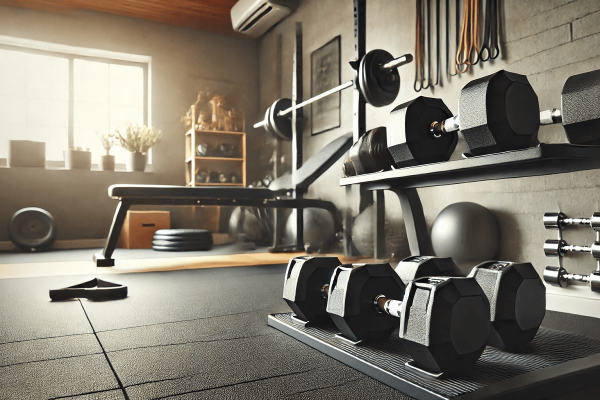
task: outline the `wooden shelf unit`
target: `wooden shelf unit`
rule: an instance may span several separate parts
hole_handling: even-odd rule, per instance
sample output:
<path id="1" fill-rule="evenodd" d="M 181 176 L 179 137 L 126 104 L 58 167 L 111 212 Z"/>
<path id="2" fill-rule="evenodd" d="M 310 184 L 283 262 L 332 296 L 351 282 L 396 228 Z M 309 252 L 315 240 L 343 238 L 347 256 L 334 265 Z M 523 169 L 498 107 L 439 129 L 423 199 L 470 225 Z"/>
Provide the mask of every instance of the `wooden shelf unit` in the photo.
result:
<path id="1" fill-rule="evenodd" d="M 193 105 L 191 110 L 192 122 L 192 127 L 185 134 L 185 172 L 186 186 L 194 187 L 199 186 L 246 186 L 246 133 L 233 131 L 199 130 L 193 128 L 196 126 L 196 111 Z M 202 170 L 223 172 L 228 176 L 233 173 L 237 174 L 241 181 L 236 183 L 227 182 L 223 183 L 219 182 L 201 183 L 196 182 L 196 173 Z M 222 144 L 229 144 L 234 145 L 237 152 L 234 157 L 226 157 L 215 154 L 218 148 Z M 204 142 L 208 148 L 208 156 L 204 157 L 196 155 L 197 146 Z M 245 126 L 244 121 L 242 121 L 242 126 Z"/>

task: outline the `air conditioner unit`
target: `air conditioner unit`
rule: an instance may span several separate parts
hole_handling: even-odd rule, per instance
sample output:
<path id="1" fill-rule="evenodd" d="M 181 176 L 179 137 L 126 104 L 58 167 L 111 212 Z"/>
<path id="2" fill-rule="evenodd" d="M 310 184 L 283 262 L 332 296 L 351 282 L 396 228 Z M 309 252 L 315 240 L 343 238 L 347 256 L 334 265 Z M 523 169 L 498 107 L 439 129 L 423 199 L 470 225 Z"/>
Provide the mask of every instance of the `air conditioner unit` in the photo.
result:
<path id="1" fill-rule="evenodd" d="M 236 31 L 250 36 L 254 38 L 259 37 L 269 29 L 296 9 L 297 5 L 297 0 L 240 0 L 231 8 L 231 16 L 233 28 Z"/>

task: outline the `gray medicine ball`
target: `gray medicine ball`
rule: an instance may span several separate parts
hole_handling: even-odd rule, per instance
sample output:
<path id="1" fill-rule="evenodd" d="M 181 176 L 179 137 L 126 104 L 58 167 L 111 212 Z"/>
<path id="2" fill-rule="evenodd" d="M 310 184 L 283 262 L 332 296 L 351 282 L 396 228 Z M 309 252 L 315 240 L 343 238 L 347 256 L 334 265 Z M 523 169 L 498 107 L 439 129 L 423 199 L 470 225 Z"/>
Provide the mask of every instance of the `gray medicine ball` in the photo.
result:
<path id="1" fill-rule="evenodd" d="M 443 209 L 437 217 L 431 229 L 431 239 L 433 250 L 436 256 L 443 257 L 450 257 L 458 264 L 468 264 L 472 267 L 481 262 L 497 258 L 500 245 L 500 231 L 498 223 L 491 211 L 481 205 L 470 202 L 458 202 L 450 205 Z"/>

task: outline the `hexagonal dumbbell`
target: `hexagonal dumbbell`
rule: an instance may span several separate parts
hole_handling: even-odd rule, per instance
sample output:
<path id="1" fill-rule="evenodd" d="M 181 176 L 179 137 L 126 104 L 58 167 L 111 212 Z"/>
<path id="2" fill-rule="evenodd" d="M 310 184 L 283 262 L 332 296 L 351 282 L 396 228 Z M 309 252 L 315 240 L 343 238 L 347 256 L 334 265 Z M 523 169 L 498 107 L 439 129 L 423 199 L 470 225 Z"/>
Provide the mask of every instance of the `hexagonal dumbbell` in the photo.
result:
<path id="1" fill-rule="evenodd" d="M 458 137 L 456 132 L 439 135 L 434 135 L 431 131 L 432 123 L 449 118 L 453 115 L 441 99 L 431 98 L 420 96 L 413 100 L 402 104 L 393 109 L 388 118 L 387 125 L 387 143 L 389 151 L 397 168 L 445 161 L 449 159 L 456 146 Z"/>
<path id="2" fill-rule="evenodd" d="M 481 286 L 489 300 L 491 308 L 490 313 L 492 325 L 488 344 L 500 349 L 510 351 L 522 350 L 535 336 L 545 316 L 546 304 L 545 287 L 531 263 L 518 263 L 499 261 L 488 261 L 475 266 L 468 277 L 474 277 Z"/>
<path id="3" fill-rule="evenodd" d="M 412 366 L 434 374 L 447 373 L 451 374 L 464 372 L 471 368 L 484 350 L 490 328 L 489 305 L 487 298 L 478 283 L 472 278 L 423 278 L 405 285 L 389 264 L 359 264 L 337 267 L 331 280 L 327 311 L 343 336 L 354 341 L 370 339 L 386 339 L 400 323 L 399 335 L 413 360 Z"/>
<path id="4" fill-rule="evenodd" d="M 597 126 L 600 121 L 600 103 L 598 99 L 600 95 L 600 70 L 596 70 L 568 77 L 564 85 L 561 94 L 561 111 L 557 108 L 540 112 L 540 123 L 544 125 L 558 123 L 562 123 L 564 129 L 569 142 L 573 144 L 590 145 L 600 145 L 600 134 L 598 131 Z"/>
<path id="5" fill-rule="evenodd" d="M 389 170 L 394 163 L 394 161 L 388 149 L 387 142 L 386 127 L 379 127 L 369 131 L 360 137 L 358 141 L 350 148 L 349 153 L 343 164 L 343 172 L 346 177 L 385 170 Z"/>
<path id="6" fill-rule="evenodd" d="M 474 267 L 468 277 L 473 277 L 480 284 L 486 295 L 490 304 L 490 314 L 492 326 L 488 340 L 488 344 L 501 349 L 511 351 L 520 350 L 533 339 L 545 315 L 545 287 L 531 263 L 520 264 L 500 261 L 488 261 Z M 395 269 L 404 283 L 426 276 L 459 276 L 460 272 L 452 259 L 427 256 L 413 256 L 401 261 Z"/>
<path id="7" fill-rule="evenodd" d="M 326 311 L 327 303 L 327 297 L 330 279 L 336 267 L 342 265 L 337 257 L 324 257 L 300 256 L 291 259 L 286 270 L 284 283 L 283 298 L 295 314 L 298 319 L 307 322 L 329 317 Z"/>

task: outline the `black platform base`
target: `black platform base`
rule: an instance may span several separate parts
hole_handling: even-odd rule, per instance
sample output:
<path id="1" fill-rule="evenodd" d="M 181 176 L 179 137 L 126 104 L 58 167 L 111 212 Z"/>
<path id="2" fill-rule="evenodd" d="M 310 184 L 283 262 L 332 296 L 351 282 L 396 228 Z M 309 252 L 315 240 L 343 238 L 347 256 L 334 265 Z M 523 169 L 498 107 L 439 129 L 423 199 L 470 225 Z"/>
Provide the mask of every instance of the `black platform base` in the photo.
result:
<path id="1" fill-rule="evenodd" d="M 115 260 L 111 258 L 106 258 L 101 254 L 94 254 L 94 255 L 93 259 L 96 264 L 97 267 L 113 267 L 115 264 Z"/>
<path id="2" fill-rule="evenodd" d="M 548 398 L 593 384 L 600 370 L 600 341 L 542 327 L 524 353 L 509 353 L 488 347 L 470 373 L 464 376 L 438 379 L 428 378 L 405 364 L 411 360 L 395 330 L 390 340 L 374 343 L 362 343 L 355 345 L 335 337 L 338 333 L 334 325 L 304 325 L 294 322 L 291 313 L 269 315 L 268 320 L 269 325 L 334 358 L 408 395 L 423 399 Z"/>

